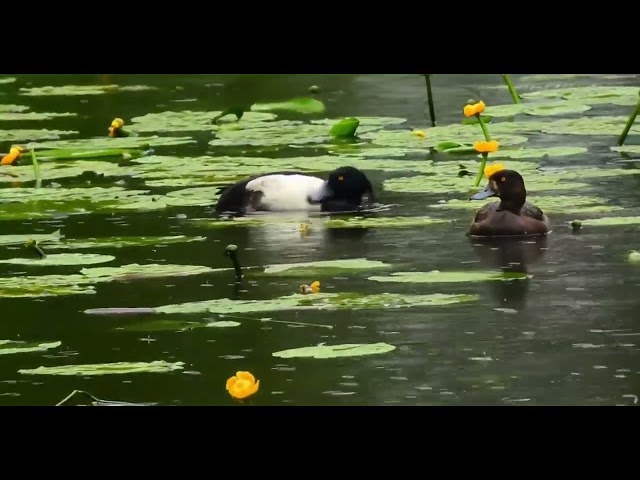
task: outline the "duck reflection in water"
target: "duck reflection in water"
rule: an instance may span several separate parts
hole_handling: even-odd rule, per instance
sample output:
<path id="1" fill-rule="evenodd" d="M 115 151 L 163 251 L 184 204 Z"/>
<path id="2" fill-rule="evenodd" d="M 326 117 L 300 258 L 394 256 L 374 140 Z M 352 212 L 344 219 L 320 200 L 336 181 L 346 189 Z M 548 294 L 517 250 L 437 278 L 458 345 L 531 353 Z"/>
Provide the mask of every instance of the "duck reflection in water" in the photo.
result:
<path id="1" fill-rule="evenodd" d="M 546 253 L 548 236 L 531 236 L 529 237 L 493 237 L 471 238 L 474 251 L 480 260 L 481 265 L 504 272 L 523 273 L 528 275 L 530 266 L 542 261 Z M 496 281 L 488 282 L 496 301 L 500 308 L 519 310 L 526 308 L 530 282 L 529 278 L 509 281 Z"/>

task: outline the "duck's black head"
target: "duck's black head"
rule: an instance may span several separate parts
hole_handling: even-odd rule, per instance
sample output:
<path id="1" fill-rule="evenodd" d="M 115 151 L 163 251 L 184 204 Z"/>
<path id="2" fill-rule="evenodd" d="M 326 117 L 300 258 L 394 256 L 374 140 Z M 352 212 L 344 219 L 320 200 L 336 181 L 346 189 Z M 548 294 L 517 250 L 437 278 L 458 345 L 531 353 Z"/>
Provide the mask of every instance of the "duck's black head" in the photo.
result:
<path id="1" fill-rule="evenodd" d="M 524 179 L 518 172 L 511 170 L 503 169 L 492 174 L 489 178 L 485 189 L 471 197 L 472 200 L 480 200 L 492 197 L 497 197 L 501 199 L 500 209 L 519 212 L 526 199 L 526 191 Z"/>
<path id="2" fill-rule="evenodd" d="M 320 201 L 322 211 L 329 212 L 340 212 L 355 211 L 362 207 L 367 208 L 371 207 L 375 200 L 372 184 L 364 173 L 355 167 L 345 166 L 332 171 L 325 183 L 323 192 Z"/>

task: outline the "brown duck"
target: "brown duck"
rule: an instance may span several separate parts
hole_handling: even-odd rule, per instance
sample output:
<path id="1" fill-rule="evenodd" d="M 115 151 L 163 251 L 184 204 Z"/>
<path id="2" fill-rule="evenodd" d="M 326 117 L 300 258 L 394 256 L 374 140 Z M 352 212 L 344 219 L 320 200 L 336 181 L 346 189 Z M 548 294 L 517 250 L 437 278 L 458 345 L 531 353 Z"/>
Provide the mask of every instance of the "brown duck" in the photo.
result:
<path id="1" fill-rule="evenodd" d="M 470 200 L 480 200 L 492 197 L 498 197 L 500 202 L 488 203 L 478 210 L 468 233 L 469 236 L 509 236 L 544 235 L 550 232 L 551 225 L 548 217 L 540 208 L 526 201 L 526 190 L 524 180 L 518 172 L 506 169 L 500 169 L 490 175 L 485 189 L 471 197 Z"/>

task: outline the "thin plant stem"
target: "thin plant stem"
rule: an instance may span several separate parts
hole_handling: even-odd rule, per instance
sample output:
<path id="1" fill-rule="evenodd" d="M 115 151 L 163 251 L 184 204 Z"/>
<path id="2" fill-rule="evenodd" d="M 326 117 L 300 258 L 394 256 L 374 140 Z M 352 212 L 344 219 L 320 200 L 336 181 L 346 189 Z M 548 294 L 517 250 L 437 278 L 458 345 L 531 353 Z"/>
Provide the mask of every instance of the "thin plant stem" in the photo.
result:
<path id="1" fill-rule="evenodd" d="M 487 128 L 486 125 L 482 119 L 480 114 L 476 114 L 476 116 L 483 132 L 485 139 L 487 142 L 491 141 L 491 137 L 490 136 Z"/>
<path id="2" fill-rule="evenodd" d="M 626 139 L 629 132 L 635 121 L 637 116 L 640 115 L 640 98 L 634 110 L 628 119 L 624 129 L 621 134 L 618 140 L 618 145 L 621 146 L 623 145 Z"/>
<path id="3" fill-rule="evenodd" d="M 436 121 L 434 104 L 433 97 L 431 81 L 431 74 L 424 74 L 426 82 L 427 94 L 428 100 L 428 104 L 432 127 L 436 127 Z"/>
<path id="4" fill-rule="evenodd" d="M 510 78 L 509 74 L 501 74 L 515 104 L 520 104 L 521 102 L 519 95 L 518 95 L 514 85 Z"/>
<path id="5" fill-rule="evenodd" d="M 481 179 L 482 179 L 484 170 L 488 157 L 488 153 L 484 152 L 486 153 L 482 153 L 482 158 L 478 173 L 475 180 L 475 185 L 473 186 L 477 187 L 480 183 Z"/>
<path id="6" fill-rule="evenodd" d="M 42 180 L 41 172 L 40 169 L 36 154 L 35 149 L 31 149 L 32 156 L 32 160 L 35 178 L 36 178 L 36 188 L 40 188 Z"/>

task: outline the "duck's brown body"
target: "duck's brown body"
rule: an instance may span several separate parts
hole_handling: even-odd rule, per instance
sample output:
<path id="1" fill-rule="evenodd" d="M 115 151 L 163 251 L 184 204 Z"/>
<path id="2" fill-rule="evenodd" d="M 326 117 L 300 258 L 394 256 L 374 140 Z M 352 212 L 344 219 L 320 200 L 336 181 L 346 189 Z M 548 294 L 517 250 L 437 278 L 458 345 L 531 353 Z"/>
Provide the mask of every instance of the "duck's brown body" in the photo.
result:
<path id="1" fill-rule="evenodd" d="M 467 235 L 474 236 L 508 236 L 541 235 L 547 234 L 552 228 L 548 217 L 540 208 L 526 201 L 526 191 L 522 177 L 516 172 L 508 170 L 502 170 L 495 173 L 489 178 L 489 182 L 485 190 L 473 196 L 472 199 L 482 199 L 494 196 L 499 197 L 501 201 L 486 204 L 477 212 Z"/>

